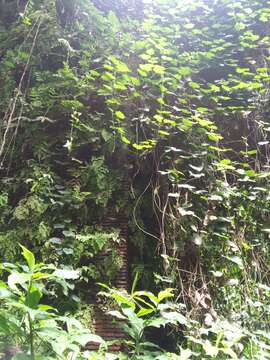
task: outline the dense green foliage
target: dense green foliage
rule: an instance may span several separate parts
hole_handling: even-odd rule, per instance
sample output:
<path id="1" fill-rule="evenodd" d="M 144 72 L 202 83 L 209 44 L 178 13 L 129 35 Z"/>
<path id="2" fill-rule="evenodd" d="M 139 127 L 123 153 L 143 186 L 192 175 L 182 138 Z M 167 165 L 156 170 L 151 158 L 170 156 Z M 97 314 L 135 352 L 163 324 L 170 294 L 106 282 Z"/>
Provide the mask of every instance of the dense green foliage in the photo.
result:
<path id="1" fill-rule="evenodd" d="M 16 265 L 9 263 L 4 263 L 0 269 L 9 272 L 7 283 L 1 282 L 0 287 L 1 310 L 0 315 L 0 335 L 1 339 L 0 348 L 5 351 L 7 347 L 14 343 L 19 347 L 15 348 L 9 347 L 9 349 L 17 349 L 18 353 L 14 358 L 23 360 L 48 359 L 62 358 L 71 354 L 77 358 L 81 357 L 81 347 L 86 345 L 90 341 L 94 341 L 100 343 L 104 342 L 101 338 L 95 335 L 91 334 L 89 330 L 83 328 L 81 324 L 78 320 L 67 317 L 57 315 L 57 310 L 49 305 L 40 303 L 42 298 L 49 293 L 53 293 L 53 287 L 59 285 L 65 288 L 69 286 L 66 280 L 74 279 L 78 278 L 78 272 L 71 270 L 56 269 L 53 264 L 46 265 L 41 263 L 37 263 L 32 252 L 22 246 L 22 253 L 28 265 Z M 66 330 L 62 329 L 62 324 L 66 324 Z"/>
<path id="2" fill-rule="evenodd" d="M 180 354 L 180 359 L 197 358 L 269 359 L 270 284 L 269 219 L 270 198 L 269 177 L 269 119 L 270 3 L 266 0 L 157 0 L 153 1 L 47 0 L 11 1 L 0 2 L 0 253 L 2 261 L 15 262 L 20 259 L 20 243 L 29 248 L 40 262 L 50 261 L 63 270 L 71 266 L 78 271 L 78 278 L 63 291 L 56 287 L 50 301 L 58 304 L 60 313 L 87 313 L 98 282 L 111 284 L 122 263 L 115 249 L 120 240 L 119 229 L 103 227 L 104 219 L 113 214 L 127 214 L 129 219 L 130 268 L 132 275 L 139 274 L 138 286 L 155 293 L 169 286 L 175 289 L 174 303 L 170 303 L 170 309 L 176 306 L 186 320 L 180 325 L 171 323 L 165 327 L 167 341 L 159 347 Z M 131 346 L 134 356 L 147 358 L 142 345 Z M 144 332 L 144 325 L 138 321 L 143 330 L 140 334 L 144 342 L 151 337 L 151 331 Z M 129 195 L 123 189 L 124 181 L 130 184 Z M 145 323 L 154 314 L 146 313 Z M 98 256 L 106 250 L 107 258 Z"/>

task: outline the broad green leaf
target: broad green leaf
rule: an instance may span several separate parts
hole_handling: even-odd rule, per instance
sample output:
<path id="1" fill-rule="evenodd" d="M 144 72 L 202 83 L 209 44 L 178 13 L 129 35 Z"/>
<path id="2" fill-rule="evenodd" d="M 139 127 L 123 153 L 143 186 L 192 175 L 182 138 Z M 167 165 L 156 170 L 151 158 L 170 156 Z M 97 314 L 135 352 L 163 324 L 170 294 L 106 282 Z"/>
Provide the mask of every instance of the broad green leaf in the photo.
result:
<path id="1" fill-rule="evenodd" d="M 144 328 L 144 321 L 136 315 L 132 308 L 123 306 L 122 309 L 122 310 L 124 314 L 128 319 L 133 330 L 136 335 L 136 337 L 140 337 L 142 335 Z"/>
<path id="2" fill-rule="evenodd" d="M 216 133 L 212 133 L 208 132 L 207 137 L 208 135 L 209 140 L 215 141 L 219 141 L 219 140 L 223 139 L 223 135 L 222 137 L 221 135 Z"/>
<path id="3" fill-rule="evenodd" d="M 219 271 L 211 271 L 211 272 L 213 275 L 214 276 L 218 278 L 223 276 L 223 272 Z"/>
<path id="4" fill-rule="evenodd" d="M 216 357 L 218 355 L 219 351 L 218 347 L 212 345 L 209 340 L 205 340 L 205 342 L 203 344 L 203 348 L 206 354 L 206 355 Z"/>
<path id="5" fill-rule="evenodd" d="M 189 30 L 193 29 L 195 25 L 192 23 L 187 23 L 183 25 L 184 28 L 188 30 Z"/>
<path id="6" fill-rule="evenodd" d="M 130 141 L 126 136 L 122 135 L 121 134 L 121 139 L 123 142 L 124 143 L 128 145 L 131 143 Z"/>
<path id="7" fill-rule="evenodd" d="M 193 81 L 191 81 L 190 83 L 189 81 L 189 86 L 192 88 L 197 90 L 200 89 L 200 84 Z"/>
<path id="8" fill-rule="evenodd" d="M 159 328 L 166 325 L 167 323 L 168 322 L 164 319 L 160 317 L 158 318 L 149 320 L 148 322 L 147 320 L 147 326 L 151 327 L 155 327 Z"/>
<path id="9" fill-rule="evenodd" d="M 33 279 L 36 280 L 48 278 L 52 276 L 53 275 L 49 273 L 35 272 L 32 276 Z"/>
<path id="10" fill-rule="evenodd" d="M 158 303 L 159 303 L 165 299 L 171 298 L 174 297 L 173 291 L 175 290 L 172 288 L 168 288 L 164 290 L 159 292 L 158 295 Z"/>
<path id="11" fill-rule="evenodd" d="M 32 272 L 34 270 L 35 266 L 35 259 L 34 254 L 22 245 L 19 246 L 23 249 L 22 254 L 23 256 L 27 262 L 29 269 Z"/>
<path id="12" fill-rule="evenodd" d="M 213 126 L 213 122 L 205 119 L 202 119 L 196 116 L 194 116 L 193 119 L 194 120 L 200 125 L 203 127 L 205 127 L 211 129 L 212 129 L 214 125 Z"/>
<path id="13" fill-rule="evenodd" d="M 1 281 L 0 282 L 0 299 L 7 299 L 13 296 L 13 293 L 9 290 L 7 285 Z"/>
<path id="14" fill-rule="evenodd" d="M 240 269 L 243 269 L 243 263 L 242 259 L 238 256 L 234 255 L 235 256 L 226 256 L 227 259 L 238 265 Z"/>
<path id="15" fill-rule="evenodd" d="M 152 69 L 153 71 L 154 72 L 158 74 L 163 74 L 165 71 L 165 67 L 158 65 L 154 65 Z"/>
<path id="16" fill-rule="evenodd" d="M 125 114 L 124 113 L 120 111 L 116 111 L 115 114 L 115 115 L 117 118 L 122 120 L 125 119 Z"/>
<path id="17" fill-rule="evenodd" d="M 50 310 L 55 311 L 55 308 L 52 306 L 44 304 L 39 304 L 38 307 L 39 310 L 46 311 Z"/>
<path id="18" fill-rule="evenodd" d="M 154 311 L 151 307 L 150 309 L 148 308 L 149 309 L 145 308 L 141 308 L 137 314 L 138 317 L 145 317 L 143 316 L 148 315 L 154 312 Z"/>
<path id="19" fill-rule="evenodd" d="M 148 291 L 137 291 L 133 293 L 133 297 L 139 300 L 144 300 L 143 302 L 149 306 L 153 308 L 154 308 L 153 306 L 154 303 L 155 307 L 158 303 L 158 297 L 155 296 L 152 292 Z M 142 297 L 148 298 L 153 304 L 146 302 Z"/>
<path id="20" fill-rule="evenodd" d="M 162 317 L 168 322 L 176 324 L 177 323 L 183 325 L 184 325 L 188 322 L 187 321 L 186 317 L 179 313 L 174 311 L 170 311 L 172 312 L 162 312 Z"/>
<path id="21" fill-rule="evenodd" d="M 130 70 L 127 65 L 122 62 L 120 64 L 120 62 L 118 63 L 116 68 L 118 72 L 125 73 L 131 72 L 130 71 Z"/>
<path id="22" fill-rule="evenodd" d="M 36 309 L 37 309 L 39 302 L 42 296 L 42 295 L 41 291 L 37 288 L 33 286 L 32 286 L 30 290 L 27 294 L 25 300 L 25 305 L 31 308 Z"/>
<path id="23" fill-rule="evenodd" d="M 71 338 L 73 342 L 79 344 L 79 345 L 84 346 L 91 342 L 92 342 L 100 344 L 104 343 L 104 340 L 99 336 L 91 333 L 87 331 L 88 332 L 82 332 L 78 334 L 74 334 L 74 336 L 71 332 Z"/>
<path id="24" fill-rule="evenodd" d="M 17 273 L 13 272 L 8 277 L 8 284 L 9 288 L 16 291 L 16 292 L 20 292 L 16 285 L 18 285 L 16 284 L 22 285 L 30 281 L 31 276 L 28 274 L 21 273 Z"/>
<path id="25" fill-rule="evenodd" d="M 190 349 L 185 349 L 181 348 L 180 351 L 180 359 L 178 360 L 186 360 L 190 359 L 193 353 L 192 352 Z"/>
<path id="26" fill-rule="evenodd" d="M 135 305 L 131 299 L 127 296 L 124 295 L 119 292 L 113 292 L 113 293 L 108 296 L 110 296 L 117 301 L 117 302 L 120 306 L 122 305 L 126 305 L 130 307 L 135 310 Z"/>
<path id="27" fill-rule="evenodd" d="M 146 72 L 148 72 L 152 71 L 153 67 L 153 64 L 140 64 L 139 67 L 140 69 Z"/>
<path id="28" fill-rule="evenodd" d="M 79 275 L 80 277 L 80 272 L 79 270 L 67 269 L 56 269 L 53 273 L 52 275 L 56 277 L 57 277 L 65 279 L 78 279 Z"/>
<path id="29" fill-rule="evenodd" d="M 127 318 L 122 314 L 118 311 L 114 310 L 108 312 L 106 313 L 121 320 L 126 320 Z"/>

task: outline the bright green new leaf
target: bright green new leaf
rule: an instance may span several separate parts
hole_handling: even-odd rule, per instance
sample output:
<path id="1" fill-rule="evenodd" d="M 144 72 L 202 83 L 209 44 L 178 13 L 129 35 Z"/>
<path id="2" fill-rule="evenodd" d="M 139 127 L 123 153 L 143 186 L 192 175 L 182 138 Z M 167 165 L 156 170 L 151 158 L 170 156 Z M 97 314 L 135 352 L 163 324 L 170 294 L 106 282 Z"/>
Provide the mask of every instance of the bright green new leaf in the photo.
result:
<path id="1" fill-rule="evenodd" d="M 23 256 L 27 262 L 29 269 L 32 272 L 34 270 L 35 266 L 35 259 L 34 254 L 22 245 L 19 246 L 23 249 L 22 254 Z"/>
<path id="2" fill-rule="evenodd" d="M 124 113 L 120 111 L 116 111 L 115 114 L 116 117 L 121 120 L 125 119 L 125 114 Z"/>
<path id="3" fill-rule="evenodd" d="M 159 292 L 157 298 L 158 296 L 158 301 L 159 303 L 165 299 L 171 298 L 174 297 L 174 289 L 172 288 L 168 288 L 164 290 Z"/>

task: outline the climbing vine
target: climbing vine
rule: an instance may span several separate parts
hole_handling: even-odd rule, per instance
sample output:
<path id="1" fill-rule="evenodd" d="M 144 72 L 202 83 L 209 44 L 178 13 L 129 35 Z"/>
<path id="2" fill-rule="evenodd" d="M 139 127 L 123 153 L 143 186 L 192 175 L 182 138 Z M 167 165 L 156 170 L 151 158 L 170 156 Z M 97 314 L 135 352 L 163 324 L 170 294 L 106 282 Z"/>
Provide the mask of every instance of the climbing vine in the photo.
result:
<path id="1" fill-rule="evenodd" d="M 131 276 L 140 274 L 139 286 L 155 291 L 168 284 L 176 289 L 176 302 L 183 302 L 188 317 L 210 327 L 222 318 L 241 324 L 246 330 L 261 334 L 264 342 L 269 328 L 269 209 L 270 203 L 269 172 L 269 35 L 270 5 L 268 0 L 249 0 L 191 1 L 172 0 L 138 1 L 56 0 L 42 1 L 2 1 L 0 8 L 0 150 L 0 253 L 3 260 L 16 261 L 20 255 L 20 243 L 30 248 L 42 262 L 49 257 L 56 265 L 73 266 L 81 270 L 81 276 L 74 290 L 84 302 L 92 289 L 92 283 L 112 281 L 122 264 L 114 249 L 121 240 L 118 229 L 104 229 L 104 220 L 113 214 L 128 213 Z M 130 189 L 128 197 L 122 189 L 122 183 L 128 179 Z M 108 258 L 104 261 L 98 255 L 108 250 Z M 181 338 L 174 334 L 174 346 Z"/>

